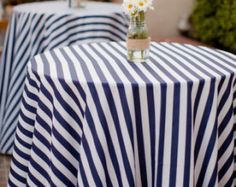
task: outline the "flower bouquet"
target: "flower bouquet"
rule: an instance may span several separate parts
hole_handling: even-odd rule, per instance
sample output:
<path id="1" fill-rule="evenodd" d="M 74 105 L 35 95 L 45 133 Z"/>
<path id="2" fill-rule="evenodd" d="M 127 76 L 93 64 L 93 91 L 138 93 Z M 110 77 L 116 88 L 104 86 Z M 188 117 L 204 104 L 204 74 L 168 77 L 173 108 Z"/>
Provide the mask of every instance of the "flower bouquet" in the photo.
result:
<path id="1" fill-rule="evenodd" d="M 144 62 L 148 59 L 149 55 L 150 38 L 149 36 L 147 27 L 145 19 L 145 14 L 148 9 L 153 9 L 152 2 L 153 4 L 153 0 L 124 0 L 123 5 L 124 12 L 130 16 L 130 23 L 127 36 L 127 42 L 128 60 L 132 61 L 133 62 Z"/>

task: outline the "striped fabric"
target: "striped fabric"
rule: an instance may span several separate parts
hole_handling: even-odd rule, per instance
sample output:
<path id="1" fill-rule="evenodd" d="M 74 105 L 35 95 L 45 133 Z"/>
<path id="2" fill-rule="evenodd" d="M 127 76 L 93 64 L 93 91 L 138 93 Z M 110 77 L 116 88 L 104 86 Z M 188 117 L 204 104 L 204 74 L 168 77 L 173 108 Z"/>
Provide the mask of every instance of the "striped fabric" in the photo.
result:
<path id="1" fill-rule="evenodd" d="M 118 8 L 117 12 L 103 14 L 97 10 L 100 14 L 96 15 L 96 11 L 90 14 L 64 14 L 60 13 L 54 14 L 43 14 L 39 6 L 41 13 L 29 12 L 24 12 L 20 11 L 16 8 L 13 13 L 10 26 L 7 33 L 2 60 L 0 64 L 0 152 L 5 153 L 12 153 L 13 142 L 14 138 L 18 115 L 20 110 L 20 102 L 23 90 L 23 85 L 26 75 L 26 65 L 31 58 L 35 55 L 54 48 L 74 44 L 105 41 L 117 41 L 124 40 L 126 36 L 128 24 L 128 19 Z"/>
<path id="2" fill-rule="evenodd" d="M 235 186 L 235 143 L 236 133 L 235 129 L 236 115 L 236 56 L 229 53 L 204 47 L 199 47 L 170 43 L 152 43 L 151 48 L 150 60 L 146 63 L 134 64 L 126 61 L 126 50 L 124 42 L 98 43 L 67 47 L 50 51 L 35 57 L 29 65 L 22 102 L 9 178 L 9 186 L 84 186 L 88 187 L 99 186 L 138 186 L 179 187 L 183 186 L 214 187 Z"/>

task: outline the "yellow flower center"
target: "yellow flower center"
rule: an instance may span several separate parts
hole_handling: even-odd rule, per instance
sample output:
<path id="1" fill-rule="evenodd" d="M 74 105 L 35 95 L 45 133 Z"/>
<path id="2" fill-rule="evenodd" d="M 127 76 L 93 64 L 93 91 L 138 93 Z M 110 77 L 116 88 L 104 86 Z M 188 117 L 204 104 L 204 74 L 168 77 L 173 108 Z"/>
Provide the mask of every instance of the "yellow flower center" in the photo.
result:
<path id="1" fill-rule="evenodd" d="M 139 6 L 144 6 L 144 2 L 140 1 L 142 2 L 139 2 Z"/>
<path id="2" fill-rule="evenodd" d="M 128 9 L 130 9 L 134 6 L 131 4 L 130 4 L 128 5 Z"/>

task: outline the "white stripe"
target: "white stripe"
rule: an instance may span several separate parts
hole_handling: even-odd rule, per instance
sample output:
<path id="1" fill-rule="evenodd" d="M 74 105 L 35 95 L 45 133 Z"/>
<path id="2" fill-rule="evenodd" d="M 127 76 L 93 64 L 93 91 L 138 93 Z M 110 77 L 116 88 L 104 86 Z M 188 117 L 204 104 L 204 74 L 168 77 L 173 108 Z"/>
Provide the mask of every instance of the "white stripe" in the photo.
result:
<path id="1" fill-rule="evenodd" d="M 220 51 L 213 50 L 206 47 L 201 47 L 201 49 L 203 49 L 208 52 L 212 54 L 212 55 L 214 54 L 216 56 L 221 58 L 225 60 L 225 62 L 228 62 L 226 63 L 222 63 L 224 62 L 219 60 L 219 63 L 230 69 L 233 68 L 234 70 L 236 65 L 235 63 L 236 59 L 234 55 L 235 60 L 233 60 L 227 56 L 221 53 L 220 52 Z"/>
<path id="2" fill-rule="evenodd" d="M 10 171 L 9 176 L 10 181 L 14 184 L 17 184 L 17 186 L 23 187 L 27 186 L 21 182 L 14 177 L 13 176 Z M 8 187 L 11 187 L 9 185 L 8 183 Z"/>
<path id="3" fill-rule="evenodd" d="M 46 178 L 35 168 L 30 165 L 32 164 L 29 164 L 28 170 L 29 169 L 28 173 L 30 173 L 38 180 L 44 185 L 46 186 L 50 186 L 50 185 Z M 32 149 L 31 151 L 31 155 L 35 160 L 35 158 L 38 159 L 33 161 L 35 161 L 41 166 L 42 166 L 46 165 L 44 164 L 45 162 L 36 154 L 35 153 Z M 29 177 L 28 174 L 26 179 L 29 186 L 35 186 L 35 184 L 30 180 L 29 181 Z M 30 183 L 32 182 L 32 184 Z"/>
<path id="4" fill-rule="evenodd" d="M 102 186 L 107 186 L 105 172 L 103 167 L 103 163 L 101 161 L 97 152 L 95 144 L 92 133 L 91 133 L 88 122 L 86 121 L 85 120 L 84 129 L 84 134 L 86 134 L 86 138 L 89 145 L 89 150 L 91 151 L 91 155 L 93 159 L 93 164 L 94 164 L 100 179 L 102 183 Z M 109 167 L 105 168 L 108 170 L 108 173 L 112 183 L 113 183 L 113 186 L 118 186 L 118 183 L 115 172 L 112 162 L 110 158 L 110 156 L 108 156 L 107 151 L 104 151 L 106 160 L 106 165 Z M 85 155 L 84 155 L 82 156 L 87 156 Z M 104 142 L 105 144 L 105 141 Z M 107 142 L 106 143 L 107 145 Z"/>
<path id="5" fill-rule="evenodd" d="M 178 147 L 177 162 L 177 166 L 176 175 L 177 173 L 176 180 L 176 186 L 183 186 L 184 174 L 184 165 L 183 160 L 185 160 L 185 149 L 182 149 L 182 147 L 186 147 L 186 134 L 188 133 L 187 130 L 187 125 L 191 125 L 190 124 L 186 124 L 187 120 L 187 102 L 191 102 L 191 100 L 187 100 L 188 97 L 187 92 L 187 84 L 181 84 L 180 87 L 180 97 L 179 120 L 178 143 Z M 188 128 L 190 128 L 189 126 Z M 189 141 L 188 143 L 190 143 Z M 187 159 L 189 159 L 188 157 Z"/>
<path id="6" fill-rule="evenodd" d="M 157 186 L 157 182 L 158 178 L 156 177 L 158 173 L 157 170 L 159 165 L 158 162 L 158 155 L 159 145 L 160 129 L 160 122 L 161 106 L 161 95 L 160 91 L 161 89 L 160 85 L 155 84 L 154 87 L 154 93 L 153 93 L 155 97 L 154 98 L 155 114 L 156 119 L 155 126 L 155 143 L 156 147 L 155 150 L 155 164 L 156 162 L 155 168 L 155 172 L 153 177 L 155 177 L 154 184 L 154 186 Z"/>
<path id="7" fill-rule="evenodd" d="M 93 187 L 91 186 L 94 186 L 95 187 L 96 185 L 91 172 L 92 171 L 89 165 L 86 154 L 84 151 L 83 147 L 81 150 L 81 163 L 83 163 L 83 165 L 85 173 L 89 186 Z"/>
<path id="8" fill-rule="evenodd" d="M 97 61 L 103 72 L 103 74 L 109 82 L 110 87 L 115 104 L 119 120 L 120 124 L 121 125 L 126 123 L 125 120 L 124 112 L 122 108 L 121 102 L 119 94 L 119 91 L 116 85 L 116 83 L 115 81 L 109 72 L 109 71 L 103 62 L 103 60 L 94 53 L 93 50 L 92 50 L 86 46 L 85 47 L 85 48 L 94 59 L 95 57 L 96 63 Z M 130 141 L 128 130 L 126 125 L 125 125 L 121 127 L 121 132 L 124 140 L 127 140 L 125 141 L 124 142 L 126 151 L 129 161 L 129 163 L 134 163 L 134 156 L 132 151 L 132 147 L 131 140 Z M 131 164 L 131 169 L 134 176 L 134 166 L 135 165 Z M 96 43 L 95 45 L 94 43 L 94 47 L 97 47 Z M 111 81 L 111 85 L 110 83 Z"/>
<path id="9" fill-rule="evenodd" d="M 198 48 L 194 47 L 190 45 L 187 45 L 192 53 L 196 54 L 194 55 L 196 56 L 204 62 L 205 62 L 210 65 L 210 66 L 215 68 L 220 72 L 225 75 L 228 75 L 229 73 L 229 72 L 222 68 L 213 61 L 220 62 L 219 59 L 216 58 L 209 53 L 207 53 L 203 51 L 202 51 Z M 200 54 L 199 55 L 197 52 L 202 53 Z M 206 57 L 203 57 L 203 56 L 204 55 L 206 55 Z"/>
<path id="10" fill-rule="evenodd" d="M 183 56 L 178 55 L 175 53 L 174 52 L 180 53 L 182 55 L 186 56 L 186 54 L 182 52 L 182 51 L 178 49 L 173 47 L 172 45 L 168 45 L 167 43 L 163 43 L 164 46 L 168 48 L 167 49 L 159 45 L 154 45 L 159 48 L 160 48 L 166 52 L 168 54 L 172 55 L 181 62 L 183 63 L 193 71 L 197 73 L 200 76 L 204 78 L 208 77 L 208 76 L 204 74 L 204 73 L 200 71 L 194 66 L 182 57 Z M 190 72 L 189 72 L 184 68 L 177 62 L 173 60 L 169 61 L 184 74 L 189 78 L 195 82 L 198 82 L 199 80 L 199 78 L 197 78 Z M 174 51 L 169 51 L 172 50 Z M 171 50 L 168 50 L 169 49 Z"/>
<path id="11" fill-rule="evenodd" d="M 163 165 L 162 182 L 162 186 L 169 186 L 170 178 L 170 169 L 171 168 L 167 167 L 171 165 L 171 154 L 172 136 L 172 123 L 173 125 L 172 117 L 168 117 L 171 116 L 173 116 L 173 110 L 174 86 L 173 84 L 169 84 L 166 91 L 166 106 L 165 125 L 165 131 L 164 142 L 163 161 Z"/>
<path id="12" fill-rule="evenodd" d="M 82 52 L 80 48 L 76 47 L 76 51 L 86 63 L 87 66 L 90 72 L 93 76 L 92 75 L 93 82 L 96 88 L 101 105 L 101 106 L 104 112 L 105 111 L 107 112 L 105 113 L 108 124 L 109 132 L 110 132 L 113 143 L 118 160 L 120 168 L 121 171 L 125 171 L 123 161 L 123 159 L 120 146 L 119 143 L 117 134 L 112 116 L 109 110 L 106 110 L 110 107 L 109 106 L 106 99 L 103 98 L 107 98 L 106 97 L 103 91 L 103 89 L 99 78 L 94 68 L 91 63 L 90 59 Z M 121 172 L 122 181 L 124 186 L 127 186 L 128 184 L 127 177 L 126 179 L 125 173 Z M 95 111 L 91 110 L 92 115 L 97 112 L 95 112 Z M 90 94 L 87 99 L 90 97 L 92 98 L 92 96 Z M 95 106 L 96 110 L 98 109 Z M 94 121 L 98 121 L 96 120 L 94 119 Z"/>
<path id="13" fill-rule="evenodd" d="M 211 110 L 206 126 L 205 132 L 202 141 L 203 142 L 202 144 L 199 151 L 198 158 L 196 159 L 195 170 L 195 174 L 197 178 L 197 180 L 199 180 L 198 178 L 199 176 L 205 154 L 206 154 L 207 147 L 211 137 L 212 132 L 213 128 L 214 130 L 215 120 L 217 116 L 217 94 L 218 80 L 215 84 L 215 88 L 213 98 Z M 205 97 L 208 95 L 203 93 L 202 98 L 206 98 L 205 99 L 204 105 L 206 102 L 206 100 L 209 98 Z M 209 181 L 210 179 L 208 175 L 206 175 L 204 179 Z M 210 83 L 206 81 L 207 89 L 204 90 L 209 90 L 209 87 L 208 87 Z M 194 125 L 199 127 L 200 125 L 200 123 L 196 124 Z M 199 132 L 195 130 L 196 136 L 195 134 L 195 138 L 198 133 Z M 198 121 L 198 115 L 196 118 L 196 121 Z M 216 155 L 218 154 L 213 152 L 213 156 L 215 153 Z M 202 105 L 198 104 L 200 105 L 198 106 L 204 106 Z M 202 119 L 202 118 L 203 117 L 199 118 Z"/>
<path id="14" fill-rule="evenodd" d="M 221 78 L 221 76 L 210 68 L 203 63 L 199 63 L 199 59 L 198 61 L 195 57 L 197 57 L 201 59 L 203 61 L 207 63 L 209 62 L 208 60 L 204 58 L 200 55 L 186 47 L 182 45 L 178 44 L 172 44 L 175 46 L 181 50 L 182 50 L 182 53 L 191 60 L 191 63 L 193 63 L 199 66 L 203 69 L 209 73 L 213 76 L 216 77 Z M 190 53 L 191 55 L 187 54 Z M 207 79 L 208 80 L 210 77 Z M 187 53 L 184 53 L 185 52 Z"/>

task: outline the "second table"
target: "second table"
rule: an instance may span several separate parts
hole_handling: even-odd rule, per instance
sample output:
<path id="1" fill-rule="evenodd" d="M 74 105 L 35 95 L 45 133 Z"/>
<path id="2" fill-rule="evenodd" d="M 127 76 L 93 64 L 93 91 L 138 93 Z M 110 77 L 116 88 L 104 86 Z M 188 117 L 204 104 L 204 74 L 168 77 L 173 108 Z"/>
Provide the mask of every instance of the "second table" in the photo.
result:
<path id="1" fill-rule="evenodd" d="M 19 105 L 23 89 L 23 85 L 26 74 L 26 65 L 31 58 L 37 54 L 55 48 L 72 44 L 77 44 L 93 42 L 108 41 L 115 41 L 124 40 L 126 36 L 128 25 L 128 19 L 122 12 L 120 4 L 89 2 L 84 3 L 85 8 L 69 9 L 67 2 L 53 2 L 49 2 L 25 4 L 17 6 L 14 8 L 10 26 L 7 33 L 2 59 L 2 63 L 0 63 L 0 152 L 5 153 L 11 153 L 19 109 Z"/>

